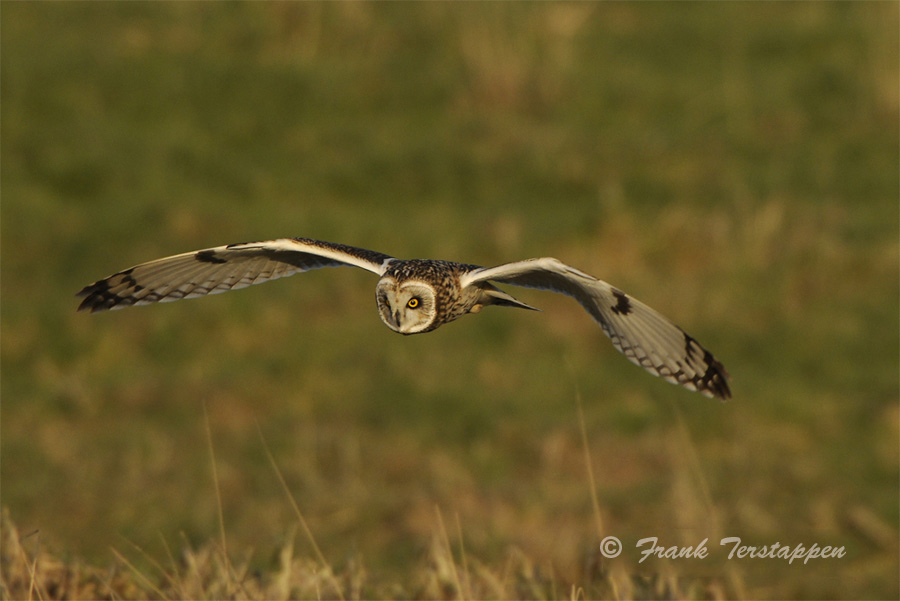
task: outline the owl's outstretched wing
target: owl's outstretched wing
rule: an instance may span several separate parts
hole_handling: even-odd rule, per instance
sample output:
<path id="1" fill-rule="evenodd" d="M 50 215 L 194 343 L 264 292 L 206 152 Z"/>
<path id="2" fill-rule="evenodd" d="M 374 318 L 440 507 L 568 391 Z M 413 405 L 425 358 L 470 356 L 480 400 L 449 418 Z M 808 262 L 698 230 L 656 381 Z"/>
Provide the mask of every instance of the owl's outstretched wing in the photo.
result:
<path id="1" fill-rule="evenodd" d="M 466 286 L 491 281 L 563 293 L 577 300 L 598 323 L 611 340 L 614 346 L 631 361 L 668 381 L 709 396 L 725 400 L 731 397 L 727 373 L 723 365 L 693 338 L 661 314 L 611 285 L 566 265 L 554 258 L 538 258 L 469 271 L 461 277 L 461 285 Z"/>
<path id="2" fill-rule="evenodd" d="M 185 253 L 144 263 L 117 273 L 85 287 L 76 296 L 84 298 L 77 310 L 94 312 L 159 302 L 166 302 L 224 292 L 322 267 L 354 266 L 382 275 L 393 258 L 385 254 L 344 245 L 302 238 L 286 238 L 259 242 L 233 244 Z"/>

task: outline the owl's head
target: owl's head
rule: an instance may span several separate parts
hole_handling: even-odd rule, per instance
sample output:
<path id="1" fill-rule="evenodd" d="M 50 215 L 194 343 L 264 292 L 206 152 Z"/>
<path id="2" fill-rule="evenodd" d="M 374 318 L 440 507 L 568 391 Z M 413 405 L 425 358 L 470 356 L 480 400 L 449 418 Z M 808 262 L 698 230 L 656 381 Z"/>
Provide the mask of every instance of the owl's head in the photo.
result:
<path id="1" fill-rule="evenodd" d="M 437 306 L 433 287 L 427 283 L 415 280 L 408 280 L 399 283 L 393 278 L 387 277 L 380 280 L 376 288 L 376 298 L 380 316 L 383 322 L 392 330 L 405 335 L 426 332 L 441 324 L 436 323 L 437 311 Z"/>

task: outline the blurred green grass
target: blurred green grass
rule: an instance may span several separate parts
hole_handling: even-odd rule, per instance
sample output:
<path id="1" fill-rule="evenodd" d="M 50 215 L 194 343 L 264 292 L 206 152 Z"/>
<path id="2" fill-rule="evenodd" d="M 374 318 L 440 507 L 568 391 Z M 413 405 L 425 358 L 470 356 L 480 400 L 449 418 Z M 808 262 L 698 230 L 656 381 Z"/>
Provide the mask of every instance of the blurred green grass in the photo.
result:
<path id="1" fill-rule="evenodd" d="M 605 528 L 626 542 L 622 563 L 631 572 L 661 567 L 636 563 L 635 540 L 649 536 L 691 545 L 706 537 L 739 535 L 755 543 L 846 544 L 850 558 L 796 567 L 769 562 L 674 564 L 686 574 L 715 575 L 737 568 L 750 597 L 897 597 L 898 477 L 898 65 L 897 5 L 889 3 L 569 4 L 6 4 L 0 26 L 2 303 L 0 307 L 2 502 L 18 525 L 71 555 L 99 562 L 127 538 L 157 557 L 183 533 L 193 545 L 218 535 L 202 405 L 209 407 L 229 543 L 235 548 L 278 549 L 295 519 L 261 451 L 258 422 L 327 557 L 338 566 L 359 557 L 382 582 L 403 581 L 432 545 L 435 506 L 458 518 L 467 550 L 500 563 L 514 547 L 565 583 L 588 584 L 596 543 L 574 400 L 581 389 Z M 226 296 L 96 316 L 75 314 L 74 292 L 90 281 L 144 260 L 221 243 L 295 235 L 338 241 L 407 257 L 449 258 L 483 265 L 549 254 L 610 281 L 671 316 L 716 353 L 733 374 L 734 402 L 719 405 L 652 379 L 620 358 L 574 302 L 540 293 L 521 293 L 544 314 L 491 310 L 423 337 L 396 337 L 376 319 L 371 275 L 344 269 L 315 272 Z"/>

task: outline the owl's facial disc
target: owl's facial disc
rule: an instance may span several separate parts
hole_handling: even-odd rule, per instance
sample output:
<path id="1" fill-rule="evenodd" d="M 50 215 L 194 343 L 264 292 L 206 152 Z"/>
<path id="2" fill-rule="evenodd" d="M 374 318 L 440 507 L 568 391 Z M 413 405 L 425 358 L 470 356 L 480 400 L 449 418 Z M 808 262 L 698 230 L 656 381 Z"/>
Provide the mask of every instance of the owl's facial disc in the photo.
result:
<path id="1" fill-rule="evenodd" d="M 403 334 L 413 334 L 428 331 L 431 327 L 435 319 L 435 308 L 434 295 L 431 287 L 419 282 L 405 282 L 398 284 L 395 280 L 386 278 L 380 281 L 376 289 L 376 298 L 380 316 L 383 322 L 393 331 Z"/>

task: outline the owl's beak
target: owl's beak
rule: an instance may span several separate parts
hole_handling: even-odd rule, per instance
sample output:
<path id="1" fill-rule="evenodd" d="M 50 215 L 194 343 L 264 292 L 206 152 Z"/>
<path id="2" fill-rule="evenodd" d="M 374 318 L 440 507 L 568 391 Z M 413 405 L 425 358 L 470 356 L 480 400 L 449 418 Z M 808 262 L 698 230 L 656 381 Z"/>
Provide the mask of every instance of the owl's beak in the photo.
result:
<path id="1" fill-rule="evenodd" d="M 413 334 L 413 332 L 405 331 L 405 329 L 401 327 L 400 322 L 400 310 L 396 310 L 390 317 L 393 324 L 392 329 L 401 334 L 407 336 Z"/>

